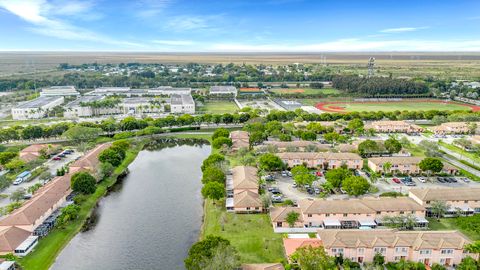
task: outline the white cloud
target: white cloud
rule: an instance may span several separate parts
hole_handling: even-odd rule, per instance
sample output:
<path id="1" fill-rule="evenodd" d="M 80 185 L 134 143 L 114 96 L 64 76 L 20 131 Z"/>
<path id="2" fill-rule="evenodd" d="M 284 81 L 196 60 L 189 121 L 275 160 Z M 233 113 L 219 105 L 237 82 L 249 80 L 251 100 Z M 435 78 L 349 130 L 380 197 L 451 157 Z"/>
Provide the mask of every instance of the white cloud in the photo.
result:
<path id="1" fill-rule="evenodd" d="M 85 3 L 75 2 L 71 2 L 60 6 L 58 2 L 48 2 L 44 0 L 12 1 L 8 0 L 0 0 L 0 7 L 28 22 L 32 25 L 28 29 L 36 33 L 56 38 L 70 40 L 93 41 L 115 45 L 128 46 L 143 46 L 139 44 L 126 41 L 116 40 L 84 28 L 78 27 L 54 16 L 62 10 L 64 11 L 63 15 L 67 14 L 72 15 L 88 11 L 91 6 Z"/>
<path id="2" fill-rule="evenodd" d="M 385 33 L 396 33 L 411 32 L 420 30 L 430 28 L 425 26 L 426 27 L 408 27 L 392 28 L 384 29 L 378 32 Z"/>
<path id="3" fill-rule="evenodd" d="M 194 44 L 194 42 L 189 40 L 152 40 L 153 43 L 164 45 L 182 46 L 185 46 Z"/>
<path id="4" fill-rule="evenodd" d="M 177 16 L 172 18 L 168 20 L 165 26 L 166 30 L 172 30 L 178 32 L 191 31 L 196 30 L 196 31 L 200 30 L 209 31 L 216 31 L 220 29 L 217 26 L 223 15 L 209 16 L 196 16 L 183 15 Z"/>
<path id="5" fill-rule="evenodd" d="M 284 43 L 280 44 L 253 44 L 231 43 L 220 43 L 209 45 L 209 51 L 230 52 L 330 52 L 376 51 L 480 51 L 480 40 L 465 40 L 449 41 L 427 40 L 384 40 L 374 41 L 355 39 L 343 39 L 339 40 L 312 44 L 293 44 L 289 45 Z"/>
<path id="6" fill-rule="evenodd" d="M 141 0 L 135 2 L 135 7 L 136 11 L 135 12 L 136 16 L 140 17 L 141 18 L 148 18 L 155 17 L 161 14 L 164 10 L 167 7 L 174 1 L 172 0 Z"/>

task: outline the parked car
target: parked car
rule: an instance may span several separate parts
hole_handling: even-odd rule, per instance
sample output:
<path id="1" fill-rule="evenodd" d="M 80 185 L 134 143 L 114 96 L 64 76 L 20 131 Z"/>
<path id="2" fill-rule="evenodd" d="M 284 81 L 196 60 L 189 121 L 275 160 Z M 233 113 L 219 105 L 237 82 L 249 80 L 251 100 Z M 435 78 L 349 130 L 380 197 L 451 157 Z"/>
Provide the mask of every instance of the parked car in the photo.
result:
<path id="1" fill-rule="evenodd" d="M 276 178 L 272 175 L 268 175 L 264 176 L 264 179 L 267 181 L 274 181 L 275 179 Z"/>
<path id="2" fill-rule="evenodd" d="M 292 177 L 292 173 L 289 171 L 287 171 L 287 175 L 290 177 Z"/>
<path id="3" fill-rule="evenodd" d="M 443 177 L 439 177 L 438 176 L 437 181 L 441 183 L 445 183 L 446 182 Z"/>
<path id="4" fill-rule="evenodd" d="M 23 181 L 23 179 L 19 178 L 18 178 L 13 182 L 13 185 L 18 185 L 22 183 Z"/>
<path id="5" fill-rule="evenodd" d="M 471 181 L 469 180 L 471 179 L 464 177 L 460 179 L 466 183 L 469 183 Z"/>
<path id="6" fill-rule="evenodd" d="M 315 193 L 314 189 L 310 188 L 308 188 L 307 191 L 308 194 L 313 195 Z"/>
<path id="7" fill-rule="evenodd" d="M 60 156 L 57 156 L 52 159 L 56 161 L 61 160 L 61 157 Z"/>
<path id="8" fill-rule="evenodd" d="M 295 188 L 297 188 L 297 184 L 295 183 L 293 183 L 292 187 Z"/>
<path id="9" fill-rule="evenodd" d="M 426 183 L 426 178 L 422 177 L 419 177 L 418 180 L 423 183 Z"/>
<path id="10" fill-rule="evenodd" d="M 288 175 L 286 171 L 282 171 L 281 175 L 284 177 L 288 177 L 286 176 Z"/>
<path id="11" fill-rule="evenodd" d="M 269 191 L 273 194 L 281 194 L 281 191 L 277 188 L 275 187 L 271 189 L 273 190 Z"/>
<path id="12" fill-rule="evenodd" d="M 66 155 L 62 153 L 58 155 L 58 157 L 62 157 L 62 158 L 66 156 Z"/>
<path id="13" fill-rule="evenodd" d="M 397 178 L 393 178 L 392 181 L 398 184 L 402 183 L 401 182 L 400 179 Z"/>
<path id="14" fill-rule="evenodd" d="M 314 188 L 315 194 L 320 194 L 321 192 L 322 191 L 318 188 Z"/>
<path id="15" fill-rule="evenodd" d="M 271 196 L 272 203 L 273 202 L 282 202 L 283 200 L 282 195 L 275 195 L 275 194 Z"/>
<path id="16" fill-rule="evenodd" d="M 323 174 L 321 171 L 317 171 L 316 174 L 316 176 L 320 177 L 324 175 Z"/>
<path id="17" fill-rule="evenodd" d="M 369 177 L 371 177 L 371 174 L 367 171 L 365 171 L 365 174 Z"/>

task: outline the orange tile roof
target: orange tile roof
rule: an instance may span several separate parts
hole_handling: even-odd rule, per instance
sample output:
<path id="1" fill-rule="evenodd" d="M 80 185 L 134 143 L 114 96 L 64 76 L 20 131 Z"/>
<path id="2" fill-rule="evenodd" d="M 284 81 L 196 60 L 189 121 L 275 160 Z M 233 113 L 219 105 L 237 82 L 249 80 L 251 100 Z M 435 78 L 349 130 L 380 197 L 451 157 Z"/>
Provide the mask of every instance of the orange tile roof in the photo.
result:
<path id="1" fill-rule="evenodd" d="M 285 253 L 289 258 L 297 249 L 308 246 L 317 247 L 322 246 L 323 244 L 321 240 L 316 238 L 285 238 L 284 237 L 283 242 Z"/>

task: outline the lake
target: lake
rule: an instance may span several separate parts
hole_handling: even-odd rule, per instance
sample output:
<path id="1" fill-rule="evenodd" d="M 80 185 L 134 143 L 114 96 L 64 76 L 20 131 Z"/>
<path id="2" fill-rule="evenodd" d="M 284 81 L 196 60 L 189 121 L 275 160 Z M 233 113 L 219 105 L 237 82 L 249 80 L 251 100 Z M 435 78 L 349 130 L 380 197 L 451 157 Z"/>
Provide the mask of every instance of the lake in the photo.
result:
<path id="1" fill-rule="evenodd" d="M 89 230 L 76 235 L 60 254 L 51 269 L 58 270 L 86 270 L 97 269 L 108 270 L 131 269 L 184 269 L 183 261 L 187 254 L 189 248 L 198 238 L 200 232 L 202 215 L 201 180 L 201 163 L 210 153 L 210 146 L 205 145 L 195 146 L 184 145 L 152 151 L 143 150 L 129 167 L 130 172 L 106 197 L 101 200 L 97 209 L 97 220 L 93 227 Z"/>

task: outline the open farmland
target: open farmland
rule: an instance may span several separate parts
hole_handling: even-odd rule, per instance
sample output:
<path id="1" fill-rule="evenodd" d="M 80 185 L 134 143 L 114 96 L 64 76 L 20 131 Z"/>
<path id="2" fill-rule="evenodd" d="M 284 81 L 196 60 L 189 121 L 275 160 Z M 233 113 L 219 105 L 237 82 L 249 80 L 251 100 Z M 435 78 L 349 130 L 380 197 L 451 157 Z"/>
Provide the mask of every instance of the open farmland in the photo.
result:
<path id="1" fill-rule="evenodd" d="M 480 107 L 472 105 L 455 102 L 448 102 L 437 100 L 406 100 L 402 101 L 382 102 L 321 102 L 314 105 L 319 109 L 326 112 L 349 112 L 372 111 L 414 111 L 441 110 L 445 111 L 460 110 L 468 110 L 479 111 Z"/>

